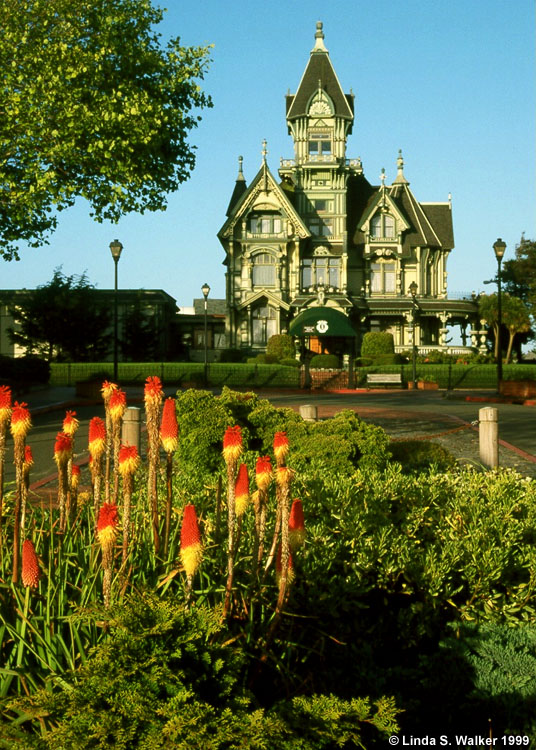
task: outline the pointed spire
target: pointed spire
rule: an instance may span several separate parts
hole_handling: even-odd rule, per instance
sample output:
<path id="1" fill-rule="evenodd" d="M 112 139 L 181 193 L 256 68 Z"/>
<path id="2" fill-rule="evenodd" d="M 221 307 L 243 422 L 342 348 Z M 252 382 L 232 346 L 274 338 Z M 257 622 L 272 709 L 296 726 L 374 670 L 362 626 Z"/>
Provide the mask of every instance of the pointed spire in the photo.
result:
<path id="1" fill-rule="evenodd" d="M 236 205 L 243 194 L 247 189 L 245 178 L 243 172 L 243 156 L 238 156 L 239 168 L 234 189 L 227 209 L 226 216 L 230 216 L 235 205 Z"/>
<path id="2" fill-rule="evenodd" d="M 400 148 L 398 152 L 397 165 L 397 176 L 392 184 L 409 184 L 404 175 L 403 169 L 404 167 L 404 160 L 402 155 L 402 151 Z"/>
<path id="3" fill-rule="evenodd" d="M 323 23 L 319 20 L 316 25 L 315 44 L 311 52 L 311 53 L 318 52 L 327 52 L 324 42 Z"/>

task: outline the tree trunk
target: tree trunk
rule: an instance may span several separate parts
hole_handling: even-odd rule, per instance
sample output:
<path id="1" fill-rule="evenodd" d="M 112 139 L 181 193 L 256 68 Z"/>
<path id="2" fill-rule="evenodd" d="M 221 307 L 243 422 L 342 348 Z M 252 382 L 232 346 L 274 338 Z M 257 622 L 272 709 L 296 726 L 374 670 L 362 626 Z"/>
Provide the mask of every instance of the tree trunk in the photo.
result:
<path id="1" fill-rule="evenodd" d="M 505 364 L 508 364 L 510 359 L 514 340 L 516 333 L 509 330 L 509 339 L 506 357 L 505 362 Z"/>

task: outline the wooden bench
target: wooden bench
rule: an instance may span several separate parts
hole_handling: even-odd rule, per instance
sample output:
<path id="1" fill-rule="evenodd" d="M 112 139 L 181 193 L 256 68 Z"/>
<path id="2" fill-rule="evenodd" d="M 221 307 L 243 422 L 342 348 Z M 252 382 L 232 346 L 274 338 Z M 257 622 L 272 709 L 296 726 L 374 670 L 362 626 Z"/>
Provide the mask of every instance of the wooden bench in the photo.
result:
<path id="1" fill-rule="evenodd" d="M 377 373 L 373 374 L 367 374 L 367 387 L 383 385 L 395 385 L 402 386 L 402 377 L 400 373 L 388 373 L 380 374 Z"/>

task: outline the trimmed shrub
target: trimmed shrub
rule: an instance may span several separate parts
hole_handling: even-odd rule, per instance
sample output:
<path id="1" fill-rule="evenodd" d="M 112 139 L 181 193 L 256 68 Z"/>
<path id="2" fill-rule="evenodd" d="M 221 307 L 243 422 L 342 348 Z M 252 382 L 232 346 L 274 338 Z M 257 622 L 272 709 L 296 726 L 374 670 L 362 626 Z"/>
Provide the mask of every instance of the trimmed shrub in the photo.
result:
<path id="1" fill-rule="evenodd" d="M 456 461 L 450 452 L 440 444 L 422 440 L 408 440 L 392 441 L 389 445 L 389 450 L 392 455 L 392 459 L 402 464 L 404 472 L 422 471 L 434 467 L 440 471 L 448 471 L 456 465 Z"/>
<path id="2" fill-rule="evenodd" d="M 317 354 L 312 357 L 309 364 L 310 369 L 339 369 L 340 367 L 339 357 L 337 355 L 327 354 Z"/>
<path id="3" fill-rule="evenodd" d="M 297 360 L 294 358 L 284 358 L 280 360 L 278 364 L 282 366 L 296 367 L 297 368 L 301 367 L 301 363 Z"/>
<path id="4" fill-rule="evenodd" d="M 273 364 L 277 361 L 271 356 L 267 354 L 261 353 L 253 357 L 247 359 L 247 364 Z"/>
<path id="5" fill-rule="evenodd" d="M 0 382 L 9 383 L 21 387 L 32 384 L 45 384 L 49 382 L 51 369 L 49 363 L 45 360 L 32 355 L 21 357 L 14 357 L 0 356 Z"/>
<path id="6" fill-rule="evenodd" d="M 287 334 L 277 334 L 270 337 L 267 344 L 266 354 L 271 357 L 273 357 L 273 362 L 278 362 L 283 359 L 293 358 L 295 355 L 295 346 L 293 337 Z"/>
<path id="7" fill-rule="evenodd" d="M 394 354 L 394 339 L 392 334 L 387 332 L 367 332 L 363 337 L 361 349 L 361 357 L 373 357 L 380 354 Z"/>

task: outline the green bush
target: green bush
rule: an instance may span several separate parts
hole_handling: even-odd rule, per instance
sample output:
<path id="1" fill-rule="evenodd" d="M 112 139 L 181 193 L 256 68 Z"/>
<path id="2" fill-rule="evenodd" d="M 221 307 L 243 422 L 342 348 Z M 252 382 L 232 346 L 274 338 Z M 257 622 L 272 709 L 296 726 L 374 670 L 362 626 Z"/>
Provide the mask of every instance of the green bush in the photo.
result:
<path id="1" fill-rule="evenodd" d="M 340 361 L 338 355 L 328 354 L 315 354 L 311 359 L 309 365 L 310 369 L 340 369 Z"/>
<path id="2" fill-rule="evenodd" d="M 400 440 L 389 443 L 389 451 L 391 452 L 393 461 L 401 463 L 404 471 L 421 471 L 433 467 L 440 471 L 448 471 L 456 465 L 456 461 L 450 452 L 440 444 L 422 440 Z"/>
<path id="3" fill-rule="evenodd" d="M 394 339 L 392 334 L 387 332 L 368 332 L 364 334 L 360 352 L 362 357 L 372 357 L 381 354 L 394 354 Z"/>
<path id="4" fill-rule="evenodd" d="M 266 354 L 270 357 L 272 357 L 274 362 L 278 362 L 284 359 L 293 359 L 295 356 L 295 346 L 293 337 L 287 334 L 277 334 L 270 337 L 267 344 Z"/>
<path id="5" fill-rule="evenodd" d="M 272 356 L 264 353 L 260 353 L 254 357 L 247 358 L 247 364 L 272 364 L 276 363 L 276 359 Z"/>
<path id="6" fill-rule="evenodd" d="M 53 694 L 45 691 L 23 705 L 45 713 L 52 727 L 45 737 L 45 747 L 84 750 L 97 747 L 118 750 L 144 750 L 206 748 L 236 750 L 247 747 L 253 750 L 308 748 L 312 750 L 328 750 L 336 746 L 362 746 L 362 730 L 379 741 L 381 736 L 397 730 L 396 716 L 398 712 L 392 699 L 380 699 L 373 710 L 368 699 L 342 700 L 331 694 L 295 697 L 263 708 L 244 684 L 249 664 L 246 650 L 223 644 L 225 634 L 220 611 L 201 606 L 190 608 L 178 597 L 159 598 L 152 593 L 131 598 L 111 612 L 101 611 L 97 614 L 109 630 L 108 638 L 88 660 L 74 680 L 65 680 Z"/>
<path id="7" fill-rule="evenodd" d="M 15 387 L 22 387 L 34 384 L 45 384 L 49 382 L 51 369 L 49 362 L 36 356 L 30 355 L 22 357 L 14 357 L 0 356 L 0 383 L 10 384 Z"/>
<path id="8" fill-rule="evenodd" d="M 301 367 L 301 362 L 294 358 L 284 358 L 279 361 L 280 366 L 285 366 L 299 368 Z"/>

